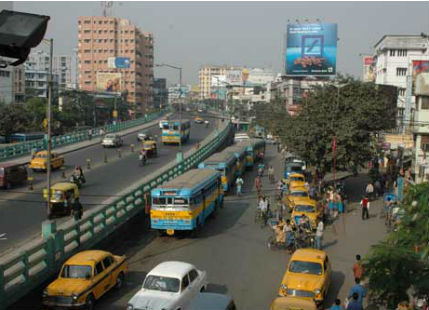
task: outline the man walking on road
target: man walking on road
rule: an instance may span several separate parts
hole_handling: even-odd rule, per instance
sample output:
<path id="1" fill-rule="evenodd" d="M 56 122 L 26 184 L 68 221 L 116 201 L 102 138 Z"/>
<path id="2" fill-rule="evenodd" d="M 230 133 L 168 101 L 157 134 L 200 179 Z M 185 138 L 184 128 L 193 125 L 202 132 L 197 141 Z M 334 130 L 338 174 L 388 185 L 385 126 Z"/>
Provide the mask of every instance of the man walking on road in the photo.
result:
<path id="1" fill-rule="evenodd" d="M 316 249 L 321 250 L 323 233 L 324 229 L 324 226 L 323 221 L 319 221 L 318 225 L 316 229 L 315 240 L 315 245 L 314 243 Z"/>
<path id="2" fill-rule="evenodd" d="M 363 310 L 363 308 L 362 304 L 358 302 L 359 295 L 356 293 L 355 292 L 352 296 L 352 298 L 348 303 L 346 310 Z"/>
<path id="3" fill-rule="evenodd" d="M 268 175 L 270 183 L 273 184 L 274 182 L 274 170 L 272 166 L 270 166 L 268 170 Z"/>
<path id="4" fill-rule="evenodd" d="M 360 255 L 356 255 L 356 261 L 354 265 L 353 266 L 353 270 L 354 278 L 357 279 L 362 280 L 363 272 L 364 272 L 363 267 L 361 263 L 361 257 Z"/>
<path id="5" fill-rule="evenodd" d="M 258 196 L 262 195 L 261 194 L 262 186 L 262 179 L 260 175 L 258 175 L 255 179 L 255 187 L 257 191 Z"/>
<path id="6" fill-rule="evenodd" d="M 370 199 L 373 198 L 374 188 L 374 187 L 370 181 L 366 187 L 366 191 L 365 189 L 366 194 Z"/>
<path id="7" fill-rule="evenodd" d="M 240 175 L 239 175 L 236 180 L 236 184 L 237 196 L 241 196 L 242 192 L 242 186 L 244 183 L 244 182 Z"/>
<path id="8" fill-rule="evenodd" d="M 355 281 L 356 284 L 350 288 L 348 295 L 349 300 L 352 296 L 354 301 L 355 299 L 356 294 L 357 296 L 356 302 L 362 307 L 363 307 L 363 299 L 366 295 L 366 291 L 364 287 L 360 284 L 360 279 L 356 278 Z M 346 308 L 349 309 L 349 307 Z M 354 309 L 356 308 L 351 308 Z"/>
<path id="9" fill-rule="evenodd" d="M 360 204 L 362 208 L 362 220 L 369 219 L 369 210 L 370 204 L 369 200 L 367 196 L 364 196 L 360 203 Z"/>

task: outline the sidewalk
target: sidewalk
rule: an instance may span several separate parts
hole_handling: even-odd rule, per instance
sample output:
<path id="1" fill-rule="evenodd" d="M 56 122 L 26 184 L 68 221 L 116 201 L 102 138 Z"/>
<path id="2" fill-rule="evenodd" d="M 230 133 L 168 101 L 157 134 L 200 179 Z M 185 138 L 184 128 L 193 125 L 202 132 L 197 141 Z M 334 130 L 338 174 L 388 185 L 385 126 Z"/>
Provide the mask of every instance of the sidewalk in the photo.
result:
<path id="1" fill-rule="evenodd" d="M 384 220 L 379 218 L 379 213 L 382 207 L 382 198 L 371 202 L 370 218 L 362 222 L 359 202 L 368 181 L 367 175 L 360 175 L 356 177 L 350 177 L 345 180 L 345 186 L 350 198 L 347 208 L 347 213 L 340 215 L 338 219 L 331 225 L 325 226 L 325 230 L 322 243 L 322 249 L 328 253 L 330 259 L 333 272 L 332 271 L 331 283 L 325 306 L 326 309 L 332 305 L 336 298 L 340 298 L 343 302 L 348 293 L 350 287 L 354 285 L 354 279 L 352 269 L 355 259 L 355 255 L 360 254 L 363 259 L 372 245 L 383 239 L 386 234 L 386 229 L 384 224 Z M 277 194 L 276 184 L 270 184 L 266 174 L 269 166 L 272 165 L 274 169 L 276 183 L 283 175 L 283 164 L 280 153 L 278 153 L 275 147 L 267 145 L 265 165 L 265 174 L 263 178 L 263 184 L 262 191 L 266 196 L 270 198 L 272 207 L 275 203 L 275 198 Z M 251 186 L 254 192 L 253 180 L 246 181 L 246 185 Z M 285 267 L 283 266 L 278 266 L 279 272 L 284 273 Z M 246 187 L 244 192 L 249 192 L 250 188 Z M 256 194 L 254 201 L 256 205 Z"/>
<path id="2" fill-rule="evenodd" d="M 62 147 L 54 149 L 57 154 L 62 155 L 75 151 L 95 145 L 100 144 L 100 137 L 95 137 L 90 140 L 85 141 L 72 144 Z M 122 136 L 124 136 L 158 125 L 159 121 L 164 118 L 168 117 L 172 114 L 169 113 L 159 118 L 139 126 L 133 127 L 122 131 L 116 132 Z M 25 164 L 31 162 L 31 155 L 26 155 L 26 156 L 15 158 L 9 161 L 3 161 L 6 162 L 21 164 Z"/>

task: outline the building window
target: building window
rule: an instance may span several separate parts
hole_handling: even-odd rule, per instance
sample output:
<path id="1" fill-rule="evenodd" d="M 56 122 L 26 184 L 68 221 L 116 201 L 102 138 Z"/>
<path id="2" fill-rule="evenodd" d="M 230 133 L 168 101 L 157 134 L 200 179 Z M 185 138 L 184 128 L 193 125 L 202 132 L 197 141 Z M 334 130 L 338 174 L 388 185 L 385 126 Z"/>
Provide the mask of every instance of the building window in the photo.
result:
<path id="1" fill-rule="evenodd" d="M 402 68 L 398 67 L 397 69 L 396 67 L 396 75 L 399 76 L 406 76 L 407 72 L 407 68 Z"/>
<path id="2" fill-rule="evenodd" d="M 422 96 L 421 99 L 421 109 L 424 110 L 429 110 L 429 97 Z"/>
<path id="3" fill-rule="evenodd" d="M 399 49 L 398 52 L 398 56 L 402 57 L 406 57 L 407 55 L 407 50 L 405 49 Z"/>
<path id="4" fill-rule="evenodd" d="M 399 90 L 398 95 L 401 96 L 405 96 L 406 89 L 404 88 L 399 88 Z"/>
<path id="5" fill-rule="evenodd" d="M 396 50 L 392 49 L 391 48 L 389 55 L 391 56 L 395 56 L 396 52 Z"/>
<path id="6" fill-rule="evenodd" d="M 90 24 L 92 22 L 90 20 L 86 20 L 85 19 L 84 24 Z"/>
<path id="7" fill-rule="evenodd" d="M 84 30 L 84 33 L 90 33 L 90 30 Z"/>

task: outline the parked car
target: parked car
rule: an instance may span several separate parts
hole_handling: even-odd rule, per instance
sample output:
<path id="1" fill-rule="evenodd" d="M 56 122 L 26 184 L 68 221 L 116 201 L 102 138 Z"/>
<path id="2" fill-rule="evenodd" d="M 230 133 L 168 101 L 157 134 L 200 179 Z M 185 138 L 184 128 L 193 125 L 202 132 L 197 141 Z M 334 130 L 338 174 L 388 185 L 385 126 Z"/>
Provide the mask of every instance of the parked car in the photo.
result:
<path id="1" fill-rule="evenodd" d="M 118 134 L 108 134 L 103 138 L 102 143 L 103 147 L 118 147 L 123 145 L 123 141 L 120 135 Z"/>
<path id="2" fill-rule="evenodd" d="M 48 308 L 56 308 L 74 309 L 83 308 L 91 310 L 94 309 L 94 302 L 114 287 L 121 288 L 124 282 L 125 275 L 128 270 L 125 256 L 117 256 L 105 251 L 97 250 L 90 250 L 78 253 L 66 261 L 62 267 L 57 279 L 50 284 L 43 292 L 43 305 Z"/>
<path id="3" fill-rule="evenodd" d="M 223 294 L 203 292 L 198 294 L 195 298 L 191 300 L 189 307 L 185 310 L 236 310 L 236 306 L 232 297 L 233 296 Z"/>
<path id="4" fill-rule="evenodd" d="M 24 164 L 8 163 L 0 163 L 0 186 L 6 189 L 10 189 L 13 186 L 19 185 L 24 183 L 27 181 L 28 175 L 26 168 Z"/>
<path id="5" fill-rule="evenodd" d="M 29 165 L 30 168 L 35 171 L 46 171 L 47 169 L 47 164 L 48 156 L 47 151 L 38 151 L 32 158 Z M 51 152 L 51 169 L 55 169 L 59 168 L 63 166 L 65 162 L 64 157 L 63 157 L 59 155 L 55 152 Z"/>
<path id="6" fill-rule="evenodd" d="M 199 117 L 196 117 L 194 121 L 196 122 L 194 123 L 200 124 L 204 123 L 204 119 L 203 118 L 198 116 Z"/>
<path id="7" fill-rule="evenodd" d="M 206 272 L 196 269 L 196 267 L 188 263 L 175 261 L 170 261 L 161 263 L 154 268 L 147 274 L 142 287 L 129 301 L 126 310 L 133 310 L 141 309 L 152 310 L 162 309 L 167 310 L 175 310 L 180 309 L 185 310 L 189 305 L 191 301 L 197 294 L 206 289 L 207 283 L 207 279 Z"/>
<path id="8" fill-rule="evenodd" d="M 288 266 L 281 283 L 279 290 L 279 296 L 287 296 L 298 297 L 302 299 L 314 301 L 317 305 L 321 305 L 328 293 L 331 277 L 331 266 L 326 252 L 319 250 L 306 248 L 296 250 L 290 259 Z"/>

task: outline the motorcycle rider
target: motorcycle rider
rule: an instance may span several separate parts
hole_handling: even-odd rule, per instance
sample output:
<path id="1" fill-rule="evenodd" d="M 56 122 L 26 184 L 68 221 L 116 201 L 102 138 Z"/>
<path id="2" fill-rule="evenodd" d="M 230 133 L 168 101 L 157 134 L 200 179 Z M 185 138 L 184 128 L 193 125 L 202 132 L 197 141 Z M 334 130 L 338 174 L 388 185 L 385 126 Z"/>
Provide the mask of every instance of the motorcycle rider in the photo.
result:
<path id="1" fill-rule="evenodd" d="M 86 182 L 81 166 L 77 165 L 76 165 L 73 172 L 72 177 L 72 182 L 77 184 L 78 185 L 82 184 Z"/>
<path id="2" fill-rule="evenodd" d="M 141 162 L 142 165 L 145 165 L 147 160 L 147 151 L 145 150 L 141 150 L 140 155 L 139 153 L 139 158 Z"/>

